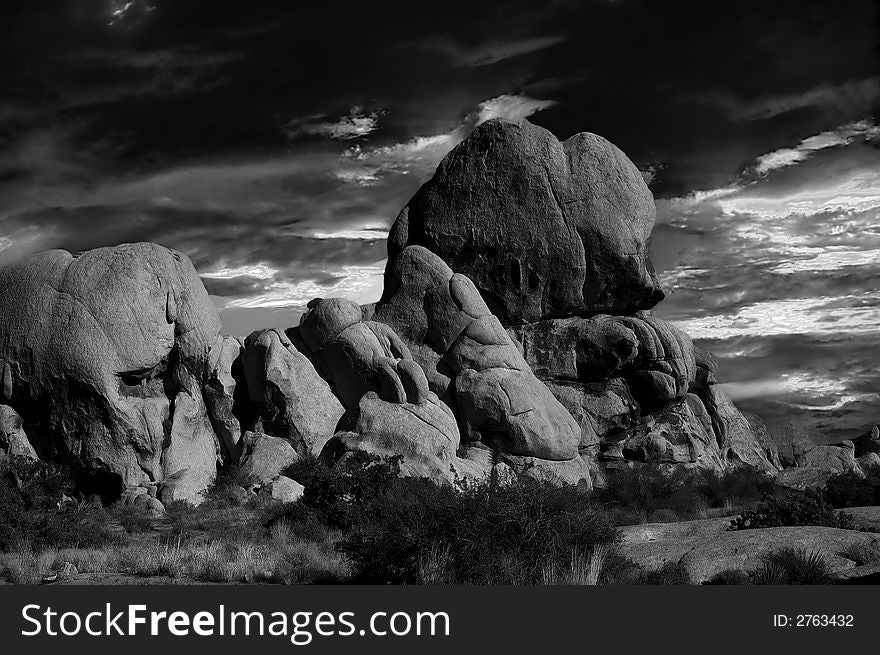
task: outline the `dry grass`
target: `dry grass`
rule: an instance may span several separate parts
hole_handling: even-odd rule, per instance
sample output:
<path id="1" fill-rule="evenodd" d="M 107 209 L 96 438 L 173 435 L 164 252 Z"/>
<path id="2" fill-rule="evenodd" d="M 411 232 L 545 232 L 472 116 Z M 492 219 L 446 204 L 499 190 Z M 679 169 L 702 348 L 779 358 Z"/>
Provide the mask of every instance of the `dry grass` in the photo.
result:
<path id="1" fill-rule="evenodd" d="M 24 540 L 17 543 L 13 551 L 0 554 L 0 573 L 5 572 L 10 581 L 16 584 L 38 584 L 48 575 L 62 571 L 72 566 L 80 573 L 105 573 L 113 569 L 114 552 L 110 549 L 92 548 L 74 549 L 36 548 L 29 542 Z"/>
<path id="2" fill-rule="evenodd" d="M 858 566 L 880 562 L 880 541 L 873 541 L 869 543 L 862 542 L 852 544 L 839 553 L 843 557 L 852 560 Z"/>
<path id="3" fill-rule="evenodd" d="M 541 584 L 548 585 L 566 585 L 593 586 L 597 585 L 608 551 L 607 546 L 603 544 L 590 551 L 585 551 L 578 549 L 572 551 L 569 557 L 568 566 L 559 571 L 552 560 L 543 566 L 541 572 Z"/>
<path id="4" fill-rule="evenodd" d="M 142 577 L 167 577 L 172 579 L 219 583 L 262 583 L 305 584 L 344 578 L 348 573 L 343 557 L 333 550 L 332 542 L 321 543 L 290 538 L 290 533 L 279 530 L 268 543 L 210 541 L 206 543 L 187 543 L 177 539 L 116 548 L 56 549 L 37 550 L 28 542 L 21 542 L 13 552 L 0 554 L 0 572 L 15 584 L 38 584 L 48 575 L 73 565 L 78 573 L 99 574 L 125 574 Z"/>
<path id="5" fill-rule="evenodd" d="M 448 546 L 437 544 L 433 544 L 422 553 L 419 559 L 419 576 L 422 583 L 429 585 L 435 585 L 450 584 L 454 582 L 451 578 L 449 572 L 450 551 Z"/>

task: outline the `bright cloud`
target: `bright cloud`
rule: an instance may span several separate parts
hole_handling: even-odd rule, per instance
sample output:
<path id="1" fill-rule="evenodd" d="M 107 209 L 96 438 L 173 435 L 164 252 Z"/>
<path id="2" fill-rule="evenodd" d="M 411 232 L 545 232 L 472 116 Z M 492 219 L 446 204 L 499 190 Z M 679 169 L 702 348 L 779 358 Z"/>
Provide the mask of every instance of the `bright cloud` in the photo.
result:
<path id="1" fill-rule="evenodd" d="M 338 140 L 350 140 L 366 136 L 378 129 L 379 112 L 365 112 L 363 108 L 354 105 L 348 115 L 340 117 L 337 121 L 323 121 L 314 119 L 325 117 L 322 115 L 305 117 L 292 120 L 283 126 L 284 131 L 291 140 L 295 139 L 303 135 L 316 136 L 324 136 Z"/>
<path id="2" fill-rule="evenodd" d="M 880 135 L 880 128 L 867 120 L 863 120 L 845 125 L 807 138 L 794 147 L 781 149 L 765 154 L 758 158 L 753 168 L 754 172 L 760 176 L 766 175 L 771 171 L 793 165 L 805 160 L 814 153 L 823 149 L 846 145 L 860 138 L 866 139 Z"/>

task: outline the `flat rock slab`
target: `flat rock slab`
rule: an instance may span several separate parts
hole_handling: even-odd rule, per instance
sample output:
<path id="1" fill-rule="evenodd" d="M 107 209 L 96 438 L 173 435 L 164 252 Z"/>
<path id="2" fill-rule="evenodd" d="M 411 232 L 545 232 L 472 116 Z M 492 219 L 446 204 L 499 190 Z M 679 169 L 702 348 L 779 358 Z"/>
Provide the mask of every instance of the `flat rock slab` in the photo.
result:
<path id="1" fill-rule="evenodd" d="M 719 534 L 724 534 L 736 515 L 725 517 L 668 523 L 653 523 L 625 526 L 621 527 L 624 545 L 630 545 L 649 544 L 659 542 L 667 542 L 688 539 L 700 540 L 712 538 Z"/>
<path id="2" fill-rule="evenodd" d="M 730 518 L 664 524 L 646 524 L 622 528 L 624 536 L 620 549 L 622 554 L 645 567 L 655 569 L 669 562 L 680 562 L 685 566 L 695 582 L 700 583 L 727 569 L 751 570 L 757 568 L 764 554 L 787 547 L 801 548 L 822 553 L 833 572 L 838 573 L 855 567 L 855 563 L 840 554 L 854 544 L 869 544 L 880 541 L 878 535 L 851 530 L 812 526 L 767 528 L 726 532 Z"/>

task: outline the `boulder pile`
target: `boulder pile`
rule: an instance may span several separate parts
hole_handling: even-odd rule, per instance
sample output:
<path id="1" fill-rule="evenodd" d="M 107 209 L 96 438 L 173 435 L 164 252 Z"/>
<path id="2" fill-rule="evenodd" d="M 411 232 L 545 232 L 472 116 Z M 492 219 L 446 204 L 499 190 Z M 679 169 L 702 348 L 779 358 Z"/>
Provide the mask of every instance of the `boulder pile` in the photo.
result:
<path id="1" fill-rule="evenodd" d="M 746 464 L 774 473 L 780 468 L 778 454 L 759 421 L 742 415 L 717 383 L 715 362 L 682 332 L 649 312 L 664 297 L 645 253 L 656 211 L 652 197 L 637 169 L 618 148 L 594 134 L 578 134 L 561 144 L 550 132 L 529 123 L 494 120 L 482 125 L 443 160 L 436 173 L 404 208 L 390 230 L 384 292 L 376 305 L 361 306 L 342 298 L 314 299 L 296 327 L 256 332 L 244 339 L 221 335 L 219 317 L 187 256 L 150 243 L 128 244 L 74 255 L 60 250 L 39 254 L 0 270 L 0 457 L 23 456 L 65 461 L 82 475 L 99 476 L 122 497 L 159 500 L 201 501 L 219 466 L 238 464 L 248 493 L 264 493 L 283 500 L 298 497 L 302 486 L 283 475 L 289 465 L 312 455 L 333 463 L 356 451 L 402 456 L 402 472 L 448 482 L 497 472 L 581 485 L 605 484 L 616 468 L 646 465 L 700 467 L 716 470 Z"/>

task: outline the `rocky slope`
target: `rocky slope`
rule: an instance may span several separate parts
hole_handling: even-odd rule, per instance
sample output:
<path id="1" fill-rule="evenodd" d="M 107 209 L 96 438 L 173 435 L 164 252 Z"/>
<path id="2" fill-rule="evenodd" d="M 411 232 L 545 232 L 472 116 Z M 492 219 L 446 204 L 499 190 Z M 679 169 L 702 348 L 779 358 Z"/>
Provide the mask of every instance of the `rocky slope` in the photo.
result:
<path id="1" fill-rule="evenodd" d="M 487 474 L 494 462 L 503 473 L 585 485 L 600 484 L 619 466 L 658 465 L 724 468 L 745 463 L 775 472 L 780 462 L 771 440 L 740 413 L 718 384 L 712 357 L 694 347 L 688 335 L 649 314 L 662 295 L 645 252 L 654 217 L 654 201 L 634 165 L 618 149 L 597 135 L 579 134 L 561 144 L 549 132 L 525 122 L 487 122 L 451 152 L 399 216 L 388 239 L 389 258 L 382 299 L 365 308 L 345 299 L 314 299 L 297 327 L 256 332 L 243 340 L 221 335 L 219 318 L 188 258 L 155 244 L 130 244 L 73 255 L 61 250 L 40 254 L 0 271 L 0 452 L 66 461 L 82 475 L 119 488 L 148 487 L 163 500 L 199 500 L 220 465 L 241 462 L 253 485 L 283 495 L 297 489 L 279 475 L 286 465 L 309 454 L 335 461 L 356 450 L 403 455 L 403 472 L 448 481 Z"/>

